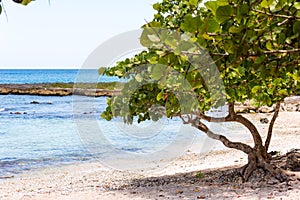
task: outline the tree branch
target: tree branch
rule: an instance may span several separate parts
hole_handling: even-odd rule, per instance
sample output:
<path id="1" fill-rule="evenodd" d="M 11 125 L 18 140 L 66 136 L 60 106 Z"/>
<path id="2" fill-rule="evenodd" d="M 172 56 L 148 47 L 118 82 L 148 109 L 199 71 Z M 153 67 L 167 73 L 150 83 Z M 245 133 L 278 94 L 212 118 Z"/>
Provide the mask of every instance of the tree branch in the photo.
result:
<path id="1" fill-rule="evenodd" d="M 289 53 L 295 53 L 300 52 L 300 49 L 294 49 L 290 50 L 278 50 L 268 51 L 264 51 L 265 54 L 274 54 Z"/>
<path id="2" fill-rule="evenodd" d="M 228 116 L 233 120 L 235 118 L 236 114 L 234 109 L 235 103 L 236 102 L 232 102 L 228 104 L 229 114 Z"/>
<path id="3" fill-rule="evenodd" d="M 254 11 L 259 13 L 268 15 L 269 16 L 277 17 L 289 19 L 299 19 L 299 17 L 293 16 L 284 15 L 280 14 L 276 14 L 270 13 L 263 11 L 255 9 L 251 9 Z"/>
<path id="4" fill-rule="evenodd" d="M 227 138 L 225 136 L 214 133 L 205 125 L 199 121 L 198 122 L 197 124 L 195 123 L 191 125 L 202 131 L 206 134 L 209 138 L 221 141 L 226 147 L 236 149 L 242 151 L 247 154 L 248 154 L 254 151 L 253 150 L 249 145 L 243 143 L 237 142 L 233 142 L 231 141 Z"/>
<path id="5" fill-rule="evenodd" d="M 197 55 L 195 56 L 205 55 L 202 53 L 195 52 L 185 51 L 181 51 L 182 54 L 187 55 L 193 55 L 191 56 Z M 227 53 L 212 53 L 209 55 L 220 56 L 229 56 L 229 54 Z"/>
<path id="6" fill-rule="evenodd" d="M 224 37 L 228 36 L 232 36 L 232 34 L 227 34 L 213 33 L 205 33 L 209 36 L 223 36 Z"/>
<path id="7" fill-rule="evenodd" d="M 270 144 L 270 143 L 272 135 L 273 129 L 274 124 L 275 124 L 276 119 L 278 116 L 280 108 L 280 101 L 277 101 L 275 111 L 270 123 L 268 130 L 267 139 L 266 137 L 265 146 L 267 152 Z"/>
<path id="8" fill-rule="evenodd" d="M 262 139 L 257 129 L 253 124 L 253 123 L 246 118 L 241 115 L 236 115 L 234 119 L 234 121 L 238 122 L 244 125 L 250 132 L 253 138 L 255 146 L 255 148 L 259 148 L 262 147 L 263 144 Z"/>
<path id="9" fill-rule="evenodd" d="M 227 118 L 228 121 L 235 121 L 240 123 L 246 127 L 250 132 L 252 136 L 254 141 L 255 147 L 256 148 L 262 147 L 262 139 L 257 129 L 253 124 L 252 122 L 251 122 L 247 119 L 241 115 L 237 115 L 234 109 L 234 102 L 230 102 L 232 103 L 229 103 L 229 114 Z"/>

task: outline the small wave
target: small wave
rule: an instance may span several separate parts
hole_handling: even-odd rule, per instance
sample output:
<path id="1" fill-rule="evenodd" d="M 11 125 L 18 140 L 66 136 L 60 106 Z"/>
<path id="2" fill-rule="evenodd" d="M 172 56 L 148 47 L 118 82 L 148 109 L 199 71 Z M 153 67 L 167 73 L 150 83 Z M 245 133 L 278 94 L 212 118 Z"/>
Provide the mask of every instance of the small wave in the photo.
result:
<path id="1" fill-rule="evenodd" d="M 5 108 L 0 108 L 0 112 L 2 112 L 6 110 Z"/>

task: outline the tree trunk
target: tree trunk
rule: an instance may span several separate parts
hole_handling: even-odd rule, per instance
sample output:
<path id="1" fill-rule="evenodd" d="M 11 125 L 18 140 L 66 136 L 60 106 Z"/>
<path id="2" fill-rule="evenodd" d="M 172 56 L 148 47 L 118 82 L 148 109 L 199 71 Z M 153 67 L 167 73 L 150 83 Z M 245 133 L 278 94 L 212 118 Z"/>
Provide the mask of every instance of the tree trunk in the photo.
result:
<path id="1" fill-rule="evenodd" d="M 225 118 L 215 118 L 207 116 L 203 114 L 199 114 L 194 120 L 191 116 L 187 122 L 182 117 L 183 123 L 190 124 L 206 134 L 210 138 L 221 141 L 226 147 L 236 149 L 242 151 L 248 155 L 248 164 L 244 166 L 241 172 L 244 181 L 247 181 L 255 169 L 261 168 L 265 171 L 269 172 L 280 181 L 285 181 L 288 177 L 284 171 L 276 166 L 271 164 L 272 157 L 268 154 L 267 150 L 269 146 L 272 134 L 273 126 L 278 115 L 279 110 L 280 102 L 277 102 L 276 112 L 275 113 L 269 128 L 266 143 L 264 146 L 261 135 L 253 123 L 241 115 L 237 115 L 234 109 L 234 102 L 229 103 L 229 115 Z M 233 142 L 223 135 L 217 134 L 210 130 L 206 125 L 202 123 L 200 119 L 203 119 L 209 122 L 236 122 L 240 123 L 246 127 L 250 132 L 252 136 L 254 143 L 254 148 L 244 143 L 240 142 Z"/>
<path id="2" fill-rule="evenodd" d="M 267 154 L 266 150 L 263 146 L 263 149 L 257 150 L 253 150 L 253 152 L 249 153 L 248 156 L 248 164 L 244 166 L 241 172 L 244 181 L 247 181 L 253 172 L 254 171 L 259 168 L 263 169 L 265 172 L 269 172 L 270 173 L 281 182 L 287 180 L 288 178 L 287 174 L 281 169 L 277 167 L 274 165 L 270 164 L 270 160 L 269 156 L 266 156 Z"/>

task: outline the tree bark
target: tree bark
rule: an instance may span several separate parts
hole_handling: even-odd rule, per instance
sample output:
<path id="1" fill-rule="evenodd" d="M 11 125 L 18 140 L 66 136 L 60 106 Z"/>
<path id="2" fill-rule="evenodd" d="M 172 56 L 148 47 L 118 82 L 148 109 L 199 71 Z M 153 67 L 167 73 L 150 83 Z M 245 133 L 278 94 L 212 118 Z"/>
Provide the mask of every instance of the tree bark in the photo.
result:
<path id="1" fill-rule="evenodd" d="M 281 181 L 287 180 L 287 176 L 282 169 L 278 168 L 270 163 L 270 158 L 272 158 L 268 156 L 267 150 L 269 146 L 272 134 L 272 130 L 280 108 L 280 102 L 277 102 L 275 113 L 271 121 L 269 128 L 268 135 L 266 141 L 266 146 L 263 145 L 262 138 L 254 124 L 250 121 L 241 115 L 237 115 L 234 110 L 234 103 L 229 103 L 229 113 L 225 120 L 220 118 L 213 118 L 203 115 L 198 115 L 194 121 L 189 121 L 193 126 L 205 133 L 209 137 L 213 139 L 221 141 L 225 146 L 229 148 L 233 148 L 242 151 L 248 155 L 248 164 L 244 166 L 241 172 L 244 181 L 247 181 L 255 169 L 261 168 L 265 171 L 269 172 L 276 178 Z M 199 120 L 202 119 L 209 121 L 220 122 L 226 121 L 227 122 L 233 121 L 238 122 L 245 126 L 250 132 L 253 138 L 254 144 L 253 148 L 246 144 L 239 142 L 234 142 L 222 135 L 214 133 L 204 124 Z"/>
<path id="2" fill-rule="evenodd" d="M 268 130 L 267 139 L 266 137 L 265 145 L 266 151 L 268 151 L 272 135 L 273 129 L 273 127 L 278 116 L 280 108 L 280 101 L 277 101 L 277 102 L 274 114 L 270 123 Z"/>

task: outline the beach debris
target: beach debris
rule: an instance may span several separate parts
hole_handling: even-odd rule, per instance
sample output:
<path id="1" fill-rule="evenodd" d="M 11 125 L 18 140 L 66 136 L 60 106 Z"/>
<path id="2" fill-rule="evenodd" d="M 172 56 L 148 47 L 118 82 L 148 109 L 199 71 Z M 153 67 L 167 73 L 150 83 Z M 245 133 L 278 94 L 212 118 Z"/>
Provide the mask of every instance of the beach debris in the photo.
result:
<path id="1" fill-rule="evenodd" d="M 300 171 L 300 149 L 294 149 L 292 150 L 286 154 L 287 156 L 286 165 L 286 169 L 288 169 L 292 171 Z"/>
<path id="2" fill-rule="evenodd" d="M 178 190 L 177 189 L 176 194 L 183 194 L 183 190 Z"/>
<path id="3" fill-rule="evenodd" d="M 268 124 L 269 122 L 270 121 L 266 118 L 260 118 L 260 123 L 264 124 Z"/>

